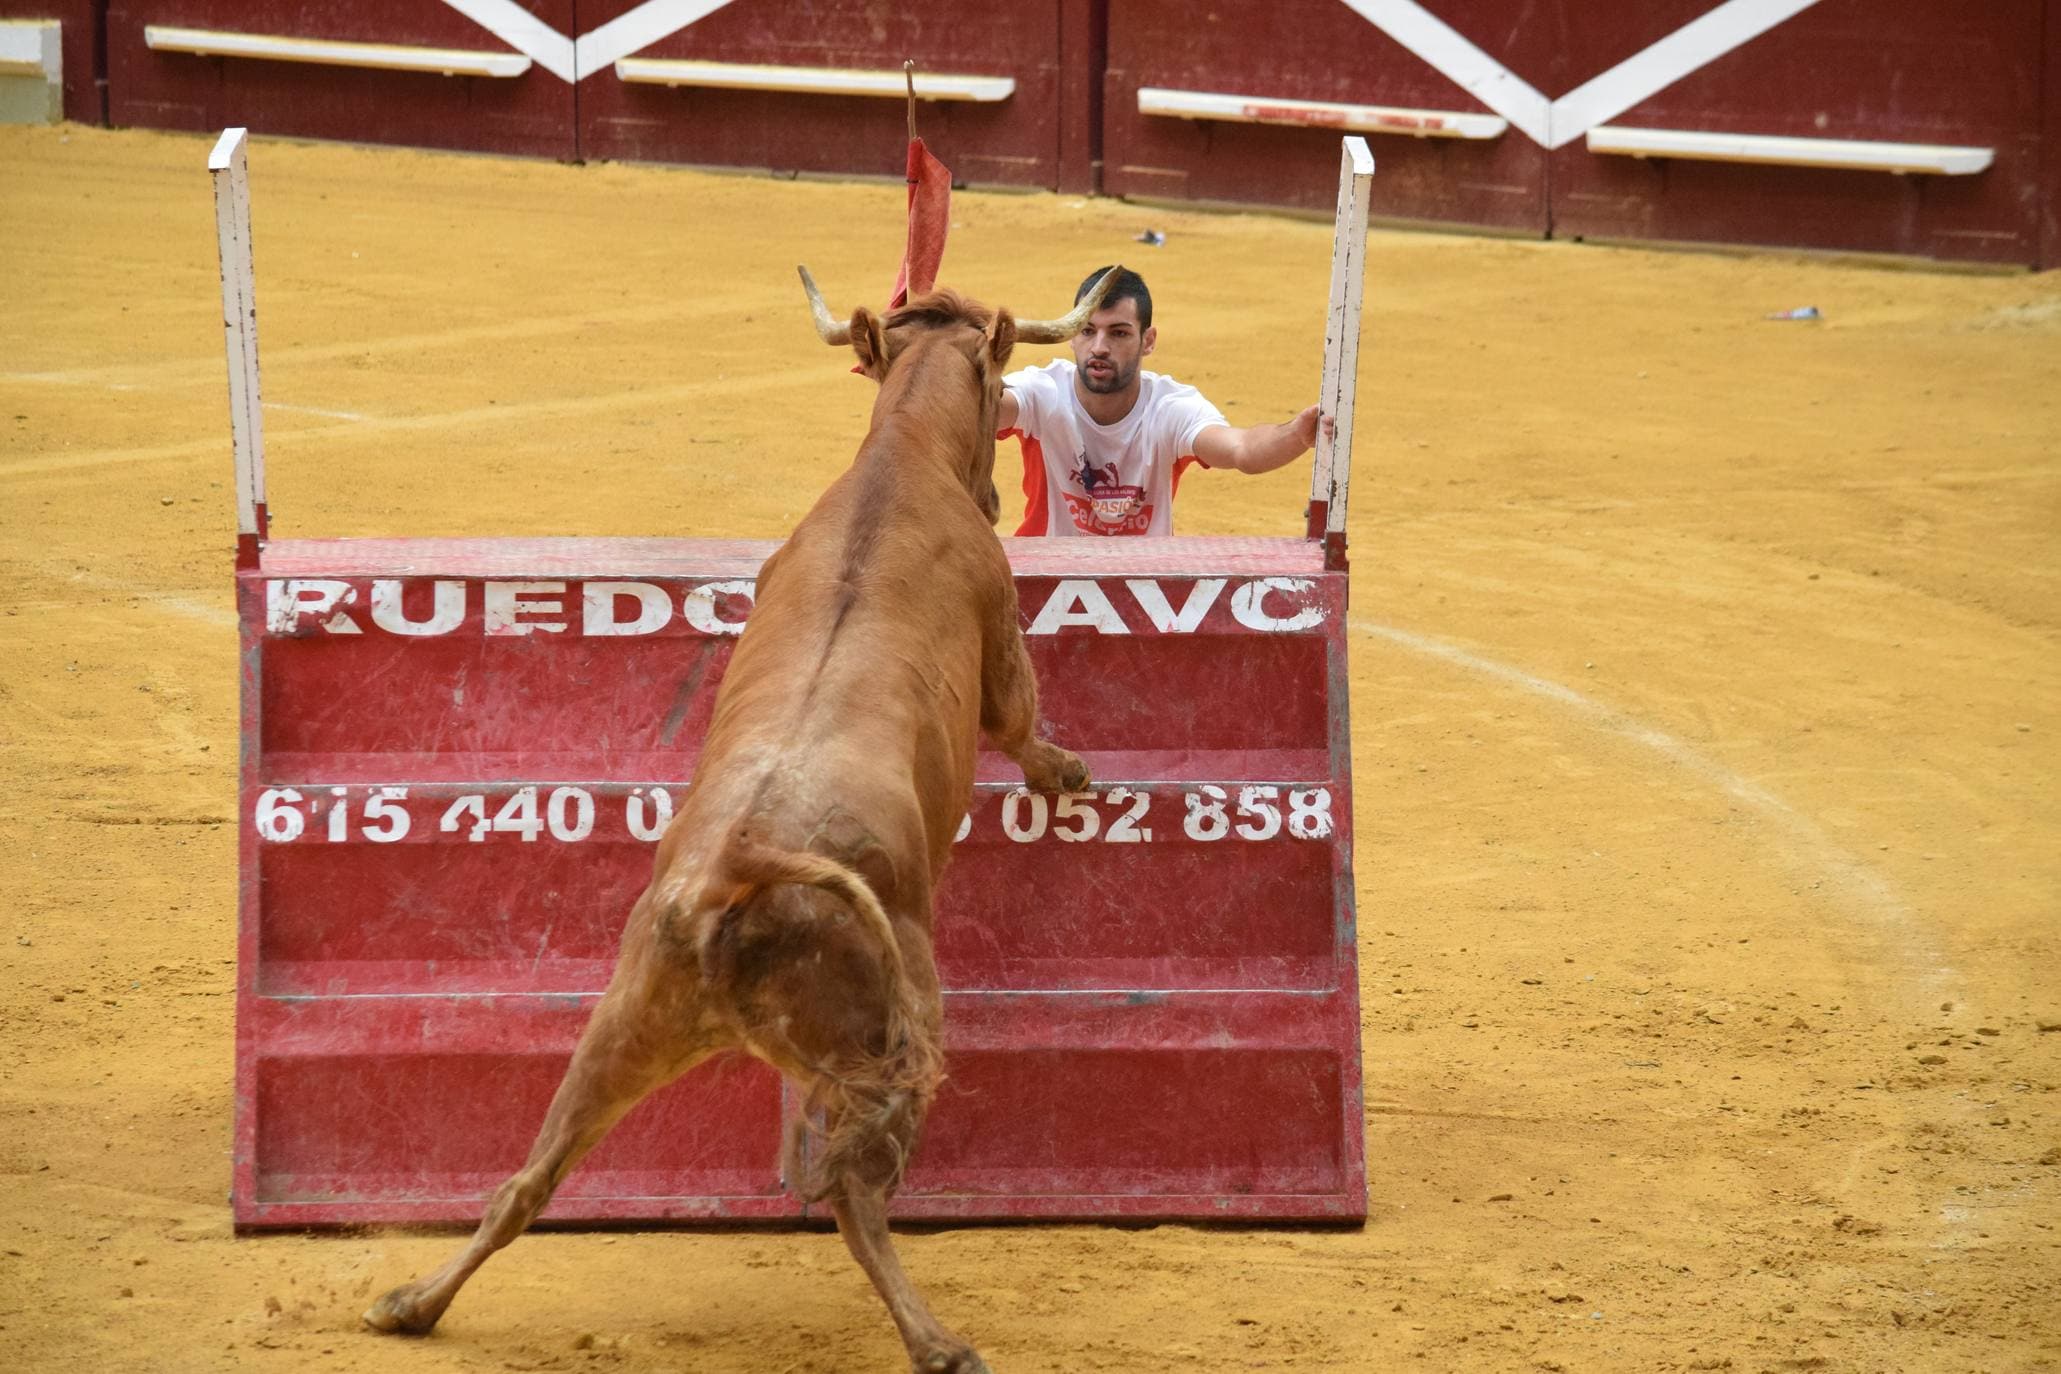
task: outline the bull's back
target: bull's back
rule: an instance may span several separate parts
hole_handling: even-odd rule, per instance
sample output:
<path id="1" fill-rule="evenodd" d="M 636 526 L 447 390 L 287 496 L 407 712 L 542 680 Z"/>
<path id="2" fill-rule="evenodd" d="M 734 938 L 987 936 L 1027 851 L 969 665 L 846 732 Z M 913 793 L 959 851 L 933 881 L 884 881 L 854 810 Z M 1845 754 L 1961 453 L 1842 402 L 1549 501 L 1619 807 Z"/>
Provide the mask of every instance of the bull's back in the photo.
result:
<path id="1" fill-rule="evenodd" d="M 913 806 L 926 833 L 955 825 L 970 789 L 979 728 L 981 664 L 985 620 L 999 612 L 1009 573 L 998 543 L 964 491 L 948 490 L 931 503 L 918 491 L 855 484 L 846 476 L 822 500 L 762 571 L 758 599 L 720 687 L 696 788 L 728 771 L 752 776 L 727 777 L 716 787 L 736 807 L 818 810 L 830 805 L 889 821 L 886 812 Z M 876 502 L 871 510 L 856 506 L 855 493 Z"/>

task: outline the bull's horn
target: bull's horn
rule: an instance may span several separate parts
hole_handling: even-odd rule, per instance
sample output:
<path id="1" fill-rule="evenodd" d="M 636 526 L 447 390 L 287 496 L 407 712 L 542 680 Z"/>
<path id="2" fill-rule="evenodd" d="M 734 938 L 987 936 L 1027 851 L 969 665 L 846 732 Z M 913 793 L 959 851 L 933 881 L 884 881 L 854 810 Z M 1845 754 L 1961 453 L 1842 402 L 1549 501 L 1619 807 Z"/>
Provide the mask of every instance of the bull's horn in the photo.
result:
<path id="1" fill-rule="evenodd" d="M 1068 315 L 1055 320 L 1042 321 L 1018 320 L 1016 324 L 1016 337 L 1019 342 L 1054 343 L 1070 339 L 1100 307 L 1122 269 L 1121 264 L 1110 267 Z"/>
<path id="2" fill-rule="evenodd" d="M 808 298 L 816 330 L 825 343 L 835 346 L 844 346 L 850 343 L 851 333 L 849 324 L 835 321 L 806 266 L 797 267 Z"/>

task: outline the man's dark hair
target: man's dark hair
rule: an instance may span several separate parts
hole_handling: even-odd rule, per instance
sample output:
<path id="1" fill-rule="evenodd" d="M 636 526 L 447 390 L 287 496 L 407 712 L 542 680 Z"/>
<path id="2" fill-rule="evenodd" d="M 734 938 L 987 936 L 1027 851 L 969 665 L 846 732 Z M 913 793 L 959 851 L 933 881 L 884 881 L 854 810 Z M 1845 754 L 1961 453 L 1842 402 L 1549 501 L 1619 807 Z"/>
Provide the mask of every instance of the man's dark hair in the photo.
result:
<path id="1" fill-rule="evenodd" d="M 1152 304 L 1150 292 L 1142 278 L 1135 272 L 1123 268 L 1118 274 L 1102 304 L 1102 309 L 1109 309 L 1125 298 L 1134 301 L 1140 329 L 1150 327 L 1152 322 Z M 1076 305 L 1085 298 L 1095 284 L 1110 267 L 1106 265 L 1089 274 L 1077 291 L 1075 299 Z"/>

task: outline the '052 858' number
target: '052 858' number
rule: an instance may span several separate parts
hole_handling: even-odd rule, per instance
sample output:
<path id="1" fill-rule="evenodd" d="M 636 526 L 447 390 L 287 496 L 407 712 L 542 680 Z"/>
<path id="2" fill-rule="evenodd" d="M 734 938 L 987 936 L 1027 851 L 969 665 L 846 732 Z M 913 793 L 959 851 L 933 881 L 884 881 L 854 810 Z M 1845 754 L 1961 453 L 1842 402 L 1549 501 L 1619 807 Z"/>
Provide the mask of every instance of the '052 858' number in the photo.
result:
<path id="1" fill-rule="evenodd" d="M 1263 842 L 1284 836 L 1302 840 L 1328 840 L 1334 829 L 1331 792 L 1327 787 L 1291 788 L 1275 785 L 1239 785 L 1235 802 L 1228 787 L 1202 783 L 1180 793 L 1185 806 L 1181 832 L 1189 841 L 1210 842 L 1229 838 Z M 1004 794 L 1000 807 L 1000 827 L 1005 837 L 1016 843 L 1034 843 L 1050 838 L 1063 842 L 1145 843 L 1154 840 L 1154 830 L 1147 822 L 1154 794 L 1120 786 L 1103 791 L 1063 794 L 1053 797 L 1019 788 Z M 958 838 L 964 839 L 972 830 L 971 820 L 961 826 Z"/>

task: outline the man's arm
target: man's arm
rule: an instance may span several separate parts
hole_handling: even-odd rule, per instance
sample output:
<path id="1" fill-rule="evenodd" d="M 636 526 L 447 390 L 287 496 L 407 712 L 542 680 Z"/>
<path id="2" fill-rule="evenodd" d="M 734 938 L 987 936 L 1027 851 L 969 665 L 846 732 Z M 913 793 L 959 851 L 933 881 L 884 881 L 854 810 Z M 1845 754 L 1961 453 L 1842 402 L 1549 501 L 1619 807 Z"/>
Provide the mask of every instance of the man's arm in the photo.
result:
<path id="1" fill-rule="evenodd" d="M 1004 433 L 1015 427 L 1020 414 L 1019 401 L 1013 390 L 1005 386 L 1002 393 L 996 428 L 998 438 Z"/>
<path id="2" fill-rule="evenodd" d="M 1234 469 L 1247 473 L 1264 473 L 1282 467 L 1313 448 L 1320 423 L 1327 435 L 1336 429 L 1332 417 L 1320 415 L 1319 407 L 1312 405 L 1287 422 L 1250 427 L 1212 426 L 1197 435 L 1194 446 L 1195 456 L 1212 469 Z"/>

